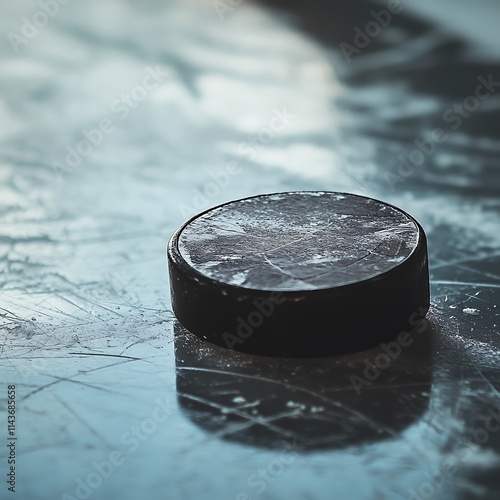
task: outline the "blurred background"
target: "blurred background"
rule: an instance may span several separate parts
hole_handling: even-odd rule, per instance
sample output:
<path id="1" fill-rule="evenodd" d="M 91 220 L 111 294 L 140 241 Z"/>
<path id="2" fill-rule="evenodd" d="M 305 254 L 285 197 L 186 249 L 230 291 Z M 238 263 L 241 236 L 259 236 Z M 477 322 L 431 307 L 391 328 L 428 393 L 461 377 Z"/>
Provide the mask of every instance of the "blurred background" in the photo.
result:
<path id="1" fill-rule="evenodd" d="M 498 174 L 500 146 L 500 3 L 495 0 L 468 1 L 268 0 L 142 0 L 24 0 L 0 5 L 0 429 L 7 442 L 7 385 L 16 385 L 17 411 L 16 492 L 21 499 L 115 498 L 194 499 L 283 499 L 498 498 L 500 453 L 499 413 L 500 179 Z M 277 361 L 231 353 L 197 340 L 175 322 L 170 306 L 164 245 L 175 229 L 189 217 L 212 206 L 245 196 L 291 190 L 324 190 L 352 192 L 381 199 L 410 212 L 423 226 L 428 236 L 433 302 L 426 332 L 358 395 L 351 382 L 380 351 L 375 350 L 325 360 Z M 1 446 L 0 470 L 7 475 L 9 450 Z M 0 499 L 9 496 L 8 483 L 0 485 Z"/>

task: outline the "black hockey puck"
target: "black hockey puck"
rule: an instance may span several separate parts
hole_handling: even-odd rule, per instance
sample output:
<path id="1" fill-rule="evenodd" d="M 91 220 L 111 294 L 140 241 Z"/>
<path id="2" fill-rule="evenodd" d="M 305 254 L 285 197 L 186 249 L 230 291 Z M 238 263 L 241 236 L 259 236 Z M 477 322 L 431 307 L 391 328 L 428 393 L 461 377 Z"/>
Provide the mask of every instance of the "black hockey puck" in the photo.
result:
<path id="1" fill-rule="evenodd" d="M 426 236 L 418 222 L 402 210 L 380 201 L 357 195 L 329 192 L 289 192 L 256 196 L 228 203 L 206 211 L 188 221 L 172 237 L 167 248 L 173 310 L 180 323 L 193 333 L 218 345 L 248 353 L 277 356 L 327 356 L 365 349 L 396 338 L 413 329 L 429 309 L 429 285 Z"/>

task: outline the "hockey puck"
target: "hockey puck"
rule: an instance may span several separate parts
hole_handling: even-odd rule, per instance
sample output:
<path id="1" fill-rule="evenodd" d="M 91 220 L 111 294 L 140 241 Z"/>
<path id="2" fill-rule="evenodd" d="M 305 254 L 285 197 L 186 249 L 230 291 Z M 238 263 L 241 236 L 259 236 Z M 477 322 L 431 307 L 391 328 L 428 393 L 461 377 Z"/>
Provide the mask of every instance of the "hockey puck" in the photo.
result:
<path id="1" fill-rule="evenodd" d="M 380 201 L 358 195 L 330 192 L 289 192 L 256 196 L 224 204 L 197 215 L 178 229 L 169 242 L 167 250 L 173 311 L 182 325 L 201 338 L 225 347 L 247 353 L 275 356 L 326 356 L 366 349 L 396 338 L 413 329 L 428 310 L 430 301 L 426 235 L 418 222 L 402 210 Z"/>

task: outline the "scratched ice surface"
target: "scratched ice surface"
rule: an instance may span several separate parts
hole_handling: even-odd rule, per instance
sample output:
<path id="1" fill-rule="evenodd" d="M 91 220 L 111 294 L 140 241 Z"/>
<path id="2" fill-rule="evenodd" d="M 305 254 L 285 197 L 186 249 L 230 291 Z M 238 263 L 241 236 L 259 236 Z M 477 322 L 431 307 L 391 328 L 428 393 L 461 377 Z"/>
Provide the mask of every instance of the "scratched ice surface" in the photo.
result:
<path id="1" fill-rule="evenodd" d="M 338 48 L 341 41 L 352 43 L 354 26 L 364 26 L 376 4 L 358 1 L 243 3 L 220 20 L 211 1 L 69 2 L 15 54 L 7 34 L 21 31 L 24 16 L 30 21 L 41 8 L 37 2 L 19 1 L 1 5 L 0 86 L 0 441 L 1 498 L 16 498 L 7 489 L 6 385 L 17 385 L 17 499 L 29 500 L 70 498 L 115 499 L 378 499 L 409 498 L 412 492 L 444 499 L 499 498 L 500 434 L 488 419 L 490 411 L 498 413 L 500 381 L 499 337 L 500 257 L 499 95 L 497 89 L 459 124 L 452 108 L 474 93 L 479 77 L 500 81 L 499 50 L 481 45 L 491 38 L 462 32 L 467 20 L 498 19 L 499 3 L 485 2 L 469 13 L 458 7 L 449 9 L 450 27 L 433 25 L 407 8 L 347 64 Z M 357 394 L 351 381 L 382 353 L 381 349 L 333 359 L 286 362 L 231 353 L 198 341 L 175 322 L 170 309 L 164 249 L 168 236 L 192 214 L 226 201 L 259 193 L 291 190 L 325 190 L 351 192 L 380 198 L 413 214 L 428 234 L 433 301 L 425 331 Z M 401 168 L 399 156 L 409 157 L 436 127 L 448 134 L 413 172 Z M 107 117 L 107 131 L 78 166 L 65 165 L 68 146 L 74 148 Z M 122 464 L 102 469 L 113 451 L 122 452 Z M 223 176 L 229 162 L 237 162 L 240 171 Z M 134 92 L 137 99 L 125 105 L 122 95 Z M 150 73 L 147 91 L 136 89 Z M 214 175 L 225 187 L 213 189 Z"/>

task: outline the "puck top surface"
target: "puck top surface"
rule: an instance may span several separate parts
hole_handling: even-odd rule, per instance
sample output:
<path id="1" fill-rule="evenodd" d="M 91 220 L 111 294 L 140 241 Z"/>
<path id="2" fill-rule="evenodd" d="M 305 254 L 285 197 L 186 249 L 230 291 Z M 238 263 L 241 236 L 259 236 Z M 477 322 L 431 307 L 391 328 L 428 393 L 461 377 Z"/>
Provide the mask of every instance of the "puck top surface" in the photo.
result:
<path id="1" fill-rule="evenodd" d="M 284 291 L 318 290 L 346 285 L 376 277 L 398 266 L 409 257 L 418 245 L 420 230 L 413 218 L 397 208 L 376 200 L 357 195 L 327 192 L 291 192 L 276 194 L 262 195 L 233 202 L 208 210 L 190 221 L 182 228 L 178 237 L 178 250 L 182 258 L 197 272 L 219 283 L 256 290 Z"/>

